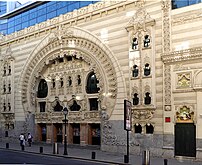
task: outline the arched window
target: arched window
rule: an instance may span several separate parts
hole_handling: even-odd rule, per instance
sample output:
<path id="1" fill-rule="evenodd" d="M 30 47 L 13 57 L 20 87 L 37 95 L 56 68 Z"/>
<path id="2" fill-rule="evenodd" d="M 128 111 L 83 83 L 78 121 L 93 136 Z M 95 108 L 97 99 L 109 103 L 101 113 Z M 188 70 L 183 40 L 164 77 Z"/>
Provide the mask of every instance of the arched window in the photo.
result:
<path id="1" fill-rule="evenodd" d="M 133 72 L 132 70 L 133 77 L 137 77 L 138 75 L 138 71 L 139 73 L 138 68 L 138 66 L 136 65 L 133 66 Z"/>
<path id="2" fill-rule="evenodd" d="M 138 48 L 138 40 L 135 36 L 135 38 L 133 38 L 132 43 L 132 49 L 135 50 Z"/>
<path id="3" fill-rule="evenodd" d="M 152 124 L 147 124 L 146 127 L 146 133 L 149 134 L 153 134 L 154 130 L 154 128 Z"/>
<path id="4" fill-rule="evenodd" d="M 62 111 L 63 109 L 63 108 L 57 100 L 56 106 L 54 107 L 54 111 Z"/>
<path id="5" fill-rule="evenodd" d="M 146 105 L 151 104 L 151 99 L 150 94 L 151 93 L 147 92 L 145 94 L 144 102 Z"/>
<path id="6" fill-rule="evenodd" d="M 141 125 L 137 123 L 138 124 L 135 124 L 134 128 L 135 126 L 135 133 L 142 133 L 142 126 Z"/>
<path id="7" fill-rule="evenodd" d="M 149 76 L 150 75 L 150 71 L 151 71 L 150 67 L 148 63 L 146 63 L 145 66 L 144 70 L 144 74 L 145 76 Z"/>
<path id="8" fill-rule="evenodd" d="M 47 83 L 44 79 L 41 79 L 39 85 L 38 86 L 38 90 L 37 97 L 39 98 L 43 98 L 47 97 L 48 92 L 48 88 Z"/>
<path id="9" fill-rule="evenodd" d="M 74 99 L 73 105 L 71 107 L 70 105 L 70 110 L 73 111 L 79 111 L 81 108 L 82 107 L 78 104 L 77 103 Z"/>
<path id="10" fill-rule="evenodd" d="M 55 79 L 52 79 L 52 88 L 55 88 Z"/>
<path id="11" fill-rule="evenodd" d="M 146 48 L 150 46 L 150 40 L 149 35 L 145 35 L 144 38 L 144 47 L 146 47 Z"/>
<path id="12" fill-rule="evenodd" d="M 139 104 L 139 100 L 138 95 L 136 92 L 134 95 L 133 101 L 133 105 L 138 105 Z"/>
<path id="13" fill-rule="evenodd" d="M 78 85 L 82 84 L 81 83 L 81 76 L 79 74 L 77 77 Z"/>
<path id="14" fill-rule="evenodd" d="M 63 87 L 63 78 L 60 78 L 60 87 Z"/>
<path id="15" fill-rule="evenodd" d="M 68 81 L 68 86 L 72 86 L 72 81 L 71 76 L 69 76 Z"/>
<path id="16" fill-rule="evenodd" d="M 98 93 L 98 92 L 100 88 L 98 86 L 99 81 L 98 81 L 94 72 L 90 73 L 92 74 L 89 74 L 87 81 L 86 92 L 89 93 Z"/>

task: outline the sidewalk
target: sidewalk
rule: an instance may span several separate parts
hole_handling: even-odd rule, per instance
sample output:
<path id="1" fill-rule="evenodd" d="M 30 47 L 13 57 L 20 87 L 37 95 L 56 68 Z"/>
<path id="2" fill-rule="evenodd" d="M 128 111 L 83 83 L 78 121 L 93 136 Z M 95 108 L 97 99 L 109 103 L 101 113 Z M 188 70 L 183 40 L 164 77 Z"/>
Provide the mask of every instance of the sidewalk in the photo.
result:
<path id="1" fill-rule="evenodd" d="M 124 164 L 124 155 L 122 154 L 109 152 L 99 151 L 101 150 L 94 148 L 96 149 L 82 147 L 78 147 L 68 146 L 68 153 L 67 157 L 73 158 L 80 159 L 92 160 L 92 152 L 95 152 L 95 161 L 117 164 Z M 40 149 L 44 149 L 42 154 L 46 155 L 63 156 L 64 148 L 63 144 L 58 144 L 58 148 L 59 154 L 53 154 L 53 145 L 49 144 L 37 144 L 33 143 L 32 147 L 25 146 L 25 150 L 23 152 L 37 153 L 40 154 Z M 202 162 L 197 161 L 192 159 L 188 160 L 183 160 L 179 161 L 175 159 L 168 159 L 168 165 L 202 165 Z M 142 165 L 142 156 L 130 155 L 130 159 L 129 164 L 134 165 Z M 164 165 L 164 159 L 162 158 L 151 158 L 150 161 L 150 165 Z M 21 151 L 21 147 L 20 147 L 19 143 L 9 143 L 9 149 L 20 151 Z M 6 149 L 6 143 L 2 142 L 0 142 L 0 149 Z"/>

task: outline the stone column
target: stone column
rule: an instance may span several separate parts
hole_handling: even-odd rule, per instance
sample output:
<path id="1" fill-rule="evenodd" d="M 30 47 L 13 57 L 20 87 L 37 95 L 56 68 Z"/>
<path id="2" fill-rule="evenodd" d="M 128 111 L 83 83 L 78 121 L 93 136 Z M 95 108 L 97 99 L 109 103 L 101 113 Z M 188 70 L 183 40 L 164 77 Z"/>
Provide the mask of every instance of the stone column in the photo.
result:
<path id="1" fill-rule="evenodd" d="M 47 143 L 51 143 L 52 142 L 52 138 L 53 136 L 52 137 L 53 133 L 53 129 L 51 124 L 47 124 L 47 137 L 46 141 Z"/>
<path id="2" fill-rule="evenodd" d="M 80 145 L 83 146 L 84 146 L 88 144 L 88 124 L 86 123 L 81 123 L 80 126 Z"/>

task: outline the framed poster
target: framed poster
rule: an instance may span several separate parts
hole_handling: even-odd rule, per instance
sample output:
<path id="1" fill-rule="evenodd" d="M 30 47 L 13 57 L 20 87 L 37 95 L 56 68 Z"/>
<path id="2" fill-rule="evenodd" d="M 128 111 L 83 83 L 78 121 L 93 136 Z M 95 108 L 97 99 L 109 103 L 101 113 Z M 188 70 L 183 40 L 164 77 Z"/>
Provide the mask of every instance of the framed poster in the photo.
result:
<path id="1" fill-rule="evenodd" d="M 132 105 L 130 101 L 126 100 L 124 100 L 124 130 L 131 131 L 132 127 L 132 118 L 131 105 Z"/>

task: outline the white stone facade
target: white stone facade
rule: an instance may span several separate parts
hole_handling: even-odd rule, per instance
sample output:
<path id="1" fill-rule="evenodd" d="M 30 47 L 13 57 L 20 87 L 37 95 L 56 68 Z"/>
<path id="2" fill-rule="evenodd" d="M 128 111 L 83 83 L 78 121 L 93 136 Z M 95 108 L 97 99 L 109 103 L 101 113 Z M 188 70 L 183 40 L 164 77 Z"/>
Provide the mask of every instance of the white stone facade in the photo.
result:
<path id="1" fill-rule="evenodd" d="M 200 151 L 202 147 L 202 133 L 200 129 L 202 122 L 202 105 L 200 101 L 202 97 L 202 84 L 201 71 L 202 55 L 201 38 L 202 14 L 201 10 L 202 4 L 197 4 L 179 9 L 171 10 L 171 3 L 166 0 L 158 0 L 152 1 L 148 0 L 128 1 L 102 1 L 60 16 L 6 36 L 0 37 L 0 64 L 1 76 L 0 85 L 1 89 L 0 110 L 0 123 L 1 137 L 7 130 L 10 137 L 17 137 L 22 132 L 30 131 L 39 139 L 37 124 L 63 123 L 63 114 L 53 112 L 55 101 L 59 101 L 62 107 L 73 105 L 73 100 L 77 99 L 81 110 L 77 112 L 70 112 L 68 117 L 69 123 L 90 124 L 100 124 L 101 130 L 101 149 L 124 153 L 126 149 L 126 132 L 123 128 L 124 110 L 124 99 L 129 99 L 133 104 L 134 94 L 138 95 L 138 104 L 132 106 L 132 126 L 141 125 L 142 129 L 141 134 L 135 133 L 135 127 L 133 127 L 130 136 L 130 149 L 132 154 L 140 154 L 145 147 L 151 149 L 153 155 L 175 156 L 175 123 L 193 123 L 196 127 L 196 158 L 202 158 Z M 99 93 L 92 95 L 87 94 L 85 88 L 88 75 L 92 70 L 99 81 Z M 48 96 L 44 99 L 37 98 L 37 90 L 41 77 L 48 82 Z M 97 97 L 99 105 L 98 111 L 90 111 L 89 99 Z M 81 134 L 82 144 L 88 144 L 89 139 L 84 138 L 89 135 L 86 129 Z M 46 101 L 46 113 L 40 113 L 39 101 Z M 148 134 L 146 128 L 151 125 L 155 128 L 153 134 Z M 74 84 L 70 88 L 66 84 L 70 75 Z M 56 89 L 51 89 L 51 79 L 56 79 Z M 73 62 L 66 61 L 65 56 L 75 57 Z M 134 64 L 138 69 L 137 76 L 133 76 Z M 186 111 L 190 118 L 186 120 L 181 114 Z M 77 75 L 81 75 L 81 85 L 77 84 Z M 52 141 L 49 126 L 49 134 L 47 138 L 48 142 Z M 64 58 L 64 62 L 58 62 L 59 58 Z M 145 73 L 145 69 L 149 68 L 149 74 Z M 57 61 L 53 65 L 52 61 Z M 61 81 L 65 84 L 61 86 Z M 148 92 L 149 97 L 145 96 Z"/>

